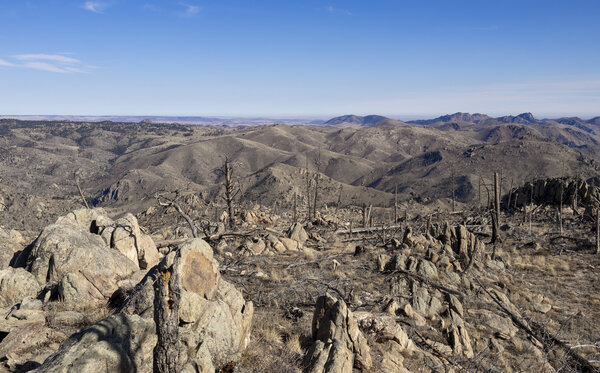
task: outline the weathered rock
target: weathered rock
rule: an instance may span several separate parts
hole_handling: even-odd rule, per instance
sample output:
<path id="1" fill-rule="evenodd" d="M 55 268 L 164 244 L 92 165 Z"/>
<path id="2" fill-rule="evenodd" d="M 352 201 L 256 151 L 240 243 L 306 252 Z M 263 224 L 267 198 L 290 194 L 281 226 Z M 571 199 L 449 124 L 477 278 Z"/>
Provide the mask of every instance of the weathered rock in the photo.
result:
<path id="1" fill-rule="evenodd" d="M 24 240 L 22 236 L 18 231 L 4 228 L 5 227 L 0 227 L 0 270 L 8 267 L 18 251 L 22 250 L 24 248 L 25 244 Z"/>
<path id="2" fill-rule="evenodd" d="M 292 239 L 298 242 L 301 247 L 307 240 L 308 240 L 309 236 L 300 223 L 295 223 L 294 222 L 287 232 L 288 238 Z"/>
<path id="3" fill-rule="evenodd" d="M 98 232 L 96 222 L 98 218 L 107 216 L 106 211 L 102 208 L 87 209 L 83 208 L 83 209 L 74 210 L 66 215 L 58 218 L 55 223 L 61 225 L 68 224 L 73 225 L 77 227 L 81 230 L 85 232 L 93 233 L 97 234 Z"/>
<path id="4" fill-rule="evenodd" d="M 285 246 L 286 250 L 292 251 L 296 251 L 299 249 L 299 245 L 300 246 L 298 241 L 288 238 L 282 237 L 281 239 L 280 237 L 280 242 Z"/>
<path id="5" fill-rule="evenodd" d="M 509 339 L 513 338 L 516 334 L 518 330 L 517 328 L 508 317 L 501 316 L 494 313 L 490 311 L 485 310 L 481 310 L 480 314 L 482 317 L 481 325 L 489 329 L 493 333 L 501 335 L 505 337 L 504 339 Z"/>
<path id="6" fill-rule="evenodd" d="M 266 249 L 266 245 L 264 241 L 260 238 L 256 237 L 255 239 L 251 240 L 248 241 L 245 245 L 246 249 L 253 255 L 258 255 L 262 254 L 265 250 Z"/>
<path id="7" fill-rule="evenodd" d="M 423 259 L 419 262 L 417 273 L 426 278 L 431 279 L 437 279 L 438 277 L 438 272 L 436 267 L 435 264 L 430 261 Z"/>
<path id="8" fill-rule="evenodd" d="M 139 226 L 136 217 L 129 213 L 119 219 L 114 223 L 115 227 L 111 237 L 111 247 L 119 251 L 135 263 L 142 269 L 147 269 L 157 264 L 160 259 L 160 255 L 151 237 L 142 233 Z"/>
<path id="9" fill-rule="evenodd" d="M 41 290 L 41 286 L 32 274 L 21 268 L 10 268 L 0 270 L 0 307 L 10 306 L 21 301 L 24 297 L 36 297 Z"/>
<path id="10" fill-rule="evenodd" d="M 40 284 L 51 283 L 59 285 L 59 295 L 69 302 L 78 307 L 86 307 L 92 305 L 88 302 L 104 301 L 108 297 L 118 288 L 117 282 L 133 273 L 137 266 L 131 261 L 117 251 L 109 249 L 100 236 L 80 229 L 86 225 L 88 216 L 84 214 L 80 215 L 73 213 L 57 220 L 61 223 L 48 225 L 29 248 L 21 253 L 22 257 L 26 258 L 23 263 Z"/>
<path id="11" fill-rule="evenodd" d="M 315 343 L 305 357 L 304 363 L 307 368 L 306 372 L 348 372 L 352 370 L 352 366 L 363 369 L 369 369 L 372 365 L 369 346 L 359 329 L 356 321 L 344 302 L 327 294 L 318 298 L 312 322 L 312 335 Z"/>
<path id="12" fill-rule="evenodd" d="M 447 332 L 449 341 L 455 354 L 459 355 L 463 354 L 466 358 L 472 358 L 474 355 L 469 334 L 464 321 L 459 314 L 451 309 L 449 312 L 451 324 L 448 328 Z"/>
<path id="13" fill-rule="evenodd" d="M 179 308 L 179 319 L 188 336 L 183 342 L 186 347 L 194 351 L 201 345 L 206 345 L 212 357 L 222 352 L 234 353 L 239 352 L 246 348 L 249 341 L 253 307 L 252 302 L 245 302 L 241 294 L 233 285 L 221 279 L 217 263 L 213 256 L 212 248 L 202 239 L 190 239 L 179 246 L 177 250 L 172 252 L 164 258 L 160 265 L 171 266 L 175 261 L 175 255 L 180 255 L 177 269 L 180 281 L 181 297 Z M 127 314 L 139 314 L 150 320 L 153 316 L 153 301 L 154 297 L 153 286 L 157 271 L 155 266 L 131 292 L 130 296 L 121 307 L 120 312 Z"/>
<path id="14" fill-rule="evenodd" d="M 20 327 L 13 330 L 4 338 L 0 344 L 0 359 L 5 358 L 9 353 L 13 356 L 20 356 L 32 350 L 36 350 L 39 346 L 53 342 L 60 342 L 67 337 L 59 331 L 53 330 L 45 326 L 43 320 L 40 322 L 33 322 L 25 324 Z"/>
<path id="15" fill-rule="evenodd" d="M 439 238 L 442 243 L 451 247 L 454 254 L 458 256 L 465 266 L 470 260 L 471 256 L 477 252 L 482 253 L 484 250 L 485 245 L 472 233 L 463 225 L 459 225 L 455 227 L 451 227 L 446 223 Z"/>
<path id="16" fill-rule="evenodd" d="M 155 326 L 153 321 L 134 315 L 127 315 L 119 314 L 107 318 L 73 335 L 63 342 L 58 351 L 46 359 L 43 364 L 33 371 L 38 373 L 95 372 L 151 372 L 153 359 L 152 351 L 156 343 Z"/>

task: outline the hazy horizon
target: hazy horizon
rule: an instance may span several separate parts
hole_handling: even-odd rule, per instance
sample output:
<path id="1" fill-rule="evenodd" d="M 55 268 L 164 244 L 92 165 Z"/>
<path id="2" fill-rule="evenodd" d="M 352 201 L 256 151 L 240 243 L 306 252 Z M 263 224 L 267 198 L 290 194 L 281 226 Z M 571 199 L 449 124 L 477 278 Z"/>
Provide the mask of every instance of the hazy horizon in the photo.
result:
<path id="1" fill-rule="evenodd" d="M 600 3 L 588 1 L 557 2 L 525 1 L 484 2 L 472 0 L 458 2 L 436 1 L 404 2 L 383 1 L 363 2 L 359 0 L 339 2 L 311 0 L 300 2 L 263 1 L 250 3 L 241 1 L 192 0 L 181 2 L 105 0 L 5 2 L 0 8 L 0 79 L 4 88 L 0 93 L 0 112 L 15 115 L 104 115 L 215 116 L 325 117 L 352 113 L 407 117 L 430 117 L 457 112 L 478 112 L 495 116 L 531 112 L 540 117 L 580 116 L 589 118 L 600 114 L 600 26 L 596 20 Z"/>

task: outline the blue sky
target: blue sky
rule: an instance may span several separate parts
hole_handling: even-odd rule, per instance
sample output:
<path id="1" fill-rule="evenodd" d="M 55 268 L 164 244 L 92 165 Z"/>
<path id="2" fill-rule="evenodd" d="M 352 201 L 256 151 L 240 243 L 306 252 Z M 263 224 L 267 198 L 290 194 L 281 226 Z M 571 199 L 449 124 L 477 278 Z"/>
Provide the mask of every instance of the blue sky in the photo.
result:
<path id="1" fill-rule="evenodd" d="M 428 116 L 463 111 L 503 115 L 531 111 L 537 116 L 577 115 L 588 117 L 600 114 L 600 1 L 513 1 L 411 0 L 301 1 L 215 0 L 211 1 L 61 0 L 28 1 L 0 0 L 0 114 L 147 115 L 299 116 L 330 116 L 342 114 L 381 114 L 401 117 Z"/>

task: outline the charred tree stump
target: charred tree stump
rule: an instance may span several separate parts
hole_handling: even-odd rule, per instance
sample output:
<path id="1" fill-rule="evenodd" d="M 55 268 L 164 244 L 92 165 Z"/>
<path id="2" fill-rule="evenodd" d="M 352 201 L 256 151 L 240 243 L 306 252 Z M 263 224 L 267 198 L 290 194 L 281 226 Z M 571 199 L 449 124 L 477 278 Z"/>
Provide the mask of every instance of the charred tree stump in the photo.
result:
<path id="1" fill-rule="evenodd" d="M 156 330 L 158 339 L 153 354 L 153 369 L 155 373 L 176 373 L 180 371 L 180 364 L 178 344 L 179 342 L 178 326 L 179 322 L 178 311 L 180 299 L 180 290 L 178 284 L 178 274 L 176 270 L 178 261 L 178 255 L 176 255 L 172 266 L 166 268 L 165 262 L 161 263 L 158 275 L 154 285 L 154 318 L 156 325 Z"/>

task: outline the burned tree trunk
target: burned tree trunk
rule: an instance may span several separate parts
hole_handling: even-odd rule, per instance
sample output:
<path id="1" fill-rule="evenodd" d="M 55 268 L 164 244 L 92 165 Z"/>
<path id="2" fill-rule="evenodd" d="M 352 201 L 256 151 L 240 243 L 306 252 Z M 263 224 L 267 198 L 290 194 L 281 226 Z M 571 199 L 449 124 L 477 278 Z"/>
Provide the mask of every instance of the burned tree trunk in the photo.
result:
<path id="1" fill-rule="evenodd" d="M 367 208 L 365 203 L 363 203 L 362 208 L 362 224 L 363 228 L 366 228 L 367 226 Z"/>
<path id="2" fill-rule="evenodd" d="M 501 242 L 500 232 L 499 228 L 500 224 L 500 203 L 499 182 L 498 173 L 494 173 L 494 207 L 491 212 L 492 228 L 492 236 L 491 243 Z"/>
<path id="3" fill-rule="evenodd" d="M 77 189 L 82 200 L 84 204 L 87 209 L 91 209 L 90 208 L 86 199 L 81 188 L 79 183 L 79 179 L 77 175 L 75 175 L 75 181 Z"/>
<path id="4" fill-rule="evenodd" d="M 316 173 L 315 178 L 314 195 L 313 214 L 313 220 L 316 219 L 317 210 L 318 196 L 318 191 L 319 177 L 319 173 Z"/>
<path id="5" fill-rule="evenodd" d="M 494 173 L 494 204 L 496 216 L 496 220 L 498 227 L 500 224 L 500 182 L 498 172 Z"/>
<path id="6" fill-rule="evenodd" d="M 178 275 L 177 271 L 178 255 L 176 255 L 172 266 L 166 268 L 165 261 L 159 268 L 159 272 L 156 280 L 154 284 L 154 318 L 156 326 L 157 338 L 157 343 L 154 349 L 153 356 L 153 369 L 155 373 L 176 373 L 180 371 L 180 362 L 178 345 L 179 341 L 178 327 L 179 321 L 178 313 L 180 298 L 180 290 L 178 284 Z"/>
<path id="7" fill-rule="evenodd" d="M 596 208 L 596 254 L 600 254 L 600 207 L 598 208 Z"/>
<path id="8" fill-rule="evenodd" d="M 293 222 L 296 223 L 297 221 L 297 193 L 294 193 L 293 202 Z"/>
<path id="9" fill-rule="evenodd" d="M 452 173 L 451 179 L 452 197 L 452 212 L 455 212 L 456 197 L 455 196 L 455 175 L 453 170 Z"/>
<path id="10" fill-rule="evenodd" d="M 224 176 L 225 196 L 224 198 L 226 202 L 228 210 L 228 221 L 230 228 L 233 228 L 235 224 L 234 209 L 233 203 L 234 199 L 238 192 L 235 189 L 233 179 L 233 169 L 227 157 L 225 159 L 225 163 L 223 167 L 222 172 Z"/>
<path id="11" fill-rule="evenodd" d="M 492 235 L 491 242 L 489 243 L 495 244 L 493 243 L 501 242 L 501 240 L 499 232 L 499 226 L 498 224 L 496 212 L 494 210 L 490 210 L 492 227 Z"/>
<path id="12" fill-rule="evenodd" d="M 320 149 L 315 160 L 316 171 L 315 176 L 314 196 L 313 213 L 313 219 L 316 219 L 317 210 L 318 198 L 318 187 L 320 176 L 321 156 L 321 154 Z"/>
<path id="13" fill-rule="evenodd" d="M 392 224 L 396 224 L 398 220 L 398 210 L 397 212 L 398 204 L 397 194 L 398 192 L 398 187 L 396 183 L 395 187 L 394 196 L 394 223 Z"/>
<path id="14" fill-rule="evenodd" d="M 308 167 L 308 157 L 306 160 L 306 198 L 308 211 L 307 214 L 307 220 L 310 221 L 312 216 L 311 211 L 311 180 L 310 173 Z"/>

